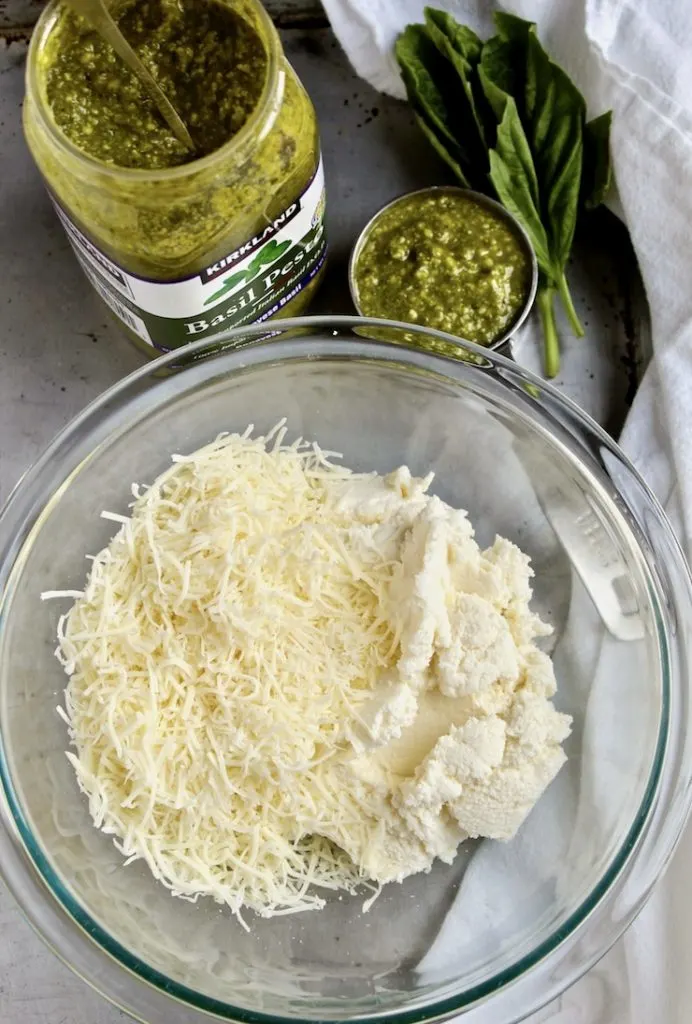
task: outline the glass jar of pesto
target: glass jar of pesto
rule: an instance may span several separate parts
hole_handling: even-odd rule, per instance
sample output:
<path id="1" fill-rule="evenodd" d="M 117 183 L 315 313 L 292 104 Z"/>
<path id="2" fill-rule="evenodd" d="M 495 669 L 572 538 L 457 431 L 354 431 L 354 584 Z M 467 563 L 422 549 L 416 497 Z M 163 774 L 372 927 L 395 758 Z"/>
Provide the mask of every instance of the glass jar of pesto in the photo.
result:
<path id="1" fill-rule="evenodd" d="M 76 255 L 88 279 L 133 340 L 152 356 L 233 327 L 300 312 L 308 304 L 323 271 L 326 254 L 323 174 L 315 114 L 310 99 L 285 58 L 277 32 L 258 0 L 118 0 L 110 9 L 128 39 L 149 66 L 187 125 L 196 147 L 192 155 L 177 142 L 138 83 L 109 47 L 61 2 L 53 0 L 38 21 L 29 51 L 24 119 L 25 135 Z"/>

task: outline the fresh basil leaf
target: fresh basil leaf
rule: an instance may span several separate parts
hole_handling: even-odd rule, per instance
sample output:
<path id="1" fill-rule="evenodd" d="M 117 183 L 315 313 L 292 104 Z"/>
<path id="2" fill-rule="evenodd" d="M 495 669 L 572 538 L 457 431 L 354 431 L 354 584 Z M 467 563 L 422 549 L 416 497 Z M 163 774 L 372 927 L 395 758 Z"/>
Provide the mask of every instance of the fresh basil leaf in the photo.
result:
<path id="1" fill-rule="evenodd" d="M 468 182 L 460 161 L 458 147 L 450 145 L 446 136 L 442 137 L 432 125 L 416 95 L 415 85 L 409 82 L 408 72 L 402 69 L 402 78 L 406 86 L 410 104 L 417 122 L 420 128 L 430 144 L 445 163 L 449 166 L 465 187 L 469 187 Z"/>
<path id="2" fill-rule="evenodd" d="M 541 206 L 554 260 L 563 268 L 566 264 L 572 245 L 577 218 L 583 157 L 583 129 L 585 117 L 585 100 L 565 72 L 551 60 L 539 41 L 533 25 L 528 33 L 526 86 L 525 101 L 527 134 L 532 148 L 541 191 Z"/>
<path id="3" fill-rule="evenodd" d="M 512 41 L 518 44 L 525 49 L 527 42 L 527 37 L 530 30 L 535 28 L 535 23 L 521 18 L 508 12 L 499 11 L 495 11 L 493 17 L 500 38 L 506 41 Z"/>
<path id="4" fill-rule="evenodd" d="M 488 40 L 484 46 L 483 65 L 487 77 L 505 92 L 514 97 L 521 119 L 525 118 L 525 101 L 528 41 L 529 33 L 536 28 L 534 23 L 507 12 L 495 11 L 493 17 L 497 30 L 497 35 Z"/>
<path id="5" fill-rule="evenodd" d="M 496 112 L 500 104 L 496 88 L 513 95 L 532 151 L 539 188 L 539 207 L 548 238 L 553 262 L 564 268 L 572 245 L 577 216 L 583 154 L 582 141 L 585 107 L 583 98 L 564 71 L 552 61 L 538 40 L 534 23 L 505 12 L 496 12 L 494 18 L 499 35 L 486 45 L 481 66 L 490 84 Z"/>
<path id="6" fill-rule="evenodd" d="M 442 159 L 451 169 L 457 178 L 462 187 L 467 188 L 471 187 L 469 182 L 460 163 L 454 157 L 420 114 L 417 110 L 413 110 L 418 124 L 432 147 Z"/>
<path id="7" fill-rule="evenodd" d="M 511 61 L 511 45 L 495 36 L 484 46 L 479 71 L 480 80 L 489 102 L 499 122 L 497 132 L 495 148 L 504 160 L 508 162 L 511 148 L 515 150 L 514 160 L 521 168 L 521 189 L 526 193 L 527 201 L 540 218 L 540 201 L 539 186 L 533 159 L 515 99 L 511 92 L 514 85 L 514 71 Z"/>
<path id="8" fill-rule="evenodd" d="M 584 125 L 584 157 L 581 196 L 581 201 L 586 209 L 594 209 L 604 201 L 612 185 L 612 164 L 610 150 L 610 134 L 612 118 L 612 111 L 608 111 Z"/>
<path id="9" fill-rule="evenodd" d="M 483 44 L 479 36 L 469 27 L 460 25 L 450 13 L 430 7 L 425 7 L 424 12 L 427 29 L 433 24 L 440 32 L 444 33 L 458 54 L 467 60 L 471 65 L 475 65 L 479 61 Z"/>
<path id="10" fill-rule="evenodd" d="M 490 40 L 483 48 L 479 70 L 480 79 L 487 98 L 499 121 L 494 149 L 489 152 L 491 182 L 500 201 L 519 221 L 527 232 L 540 267 L 547 276 L 552 278 L 555 270 L 550 252 L 548 237 L 541 219 L 539 185 L 531 151 L 511 89 L 515 88 L 516 66 L 513 62 L 513 45 L 497 36 Z"/>
<path id="11" fill-rule="evenodd" d="M 459 96 L 458 115 L 460 130 L 466 140 L 471 164 L 477 171 L 487 165 L 486 126 L 488 119 L 484 104 L 484 98 L 477 82 L 476 70 L 482 50 L 481 40 L 469 29 L 459 25 L 452 16 L 445 12 L 426 7 L 424 11 L 428 36 L 438 49 L 441 55 L 447 59 L 456 72 L 463 91 Z"/>
<path id="12" fill-rule="evenodd" d="M 489 152 L 490 166 L 490 179 L 500 201 L 521 223 L 528 235 L 535 252 L 538 263 L 546 276 L 551 279 L 555 277 L 556 268 L 550 252 L 548 236 L 541 220 L 536 173 L 528 142 L 521 123 L 514 99 L 507 95 L 501 123 L 498 128 L 495 148 Z"/>
<path id="13" fill-rule="evenodd" d="M 535 24 L 510 13 L 497 11 L 493 15 L 498 32 L 497 54 L 494 58 L 492 48 L 487 59 L 492 62 L 493 60 L 506 65 L 506 90 L 514 97 L 520 117 L 525 120 L 525 101 L 527 66 L 528 37 L 531 30 L 535 30 Z"/>
<path id="14" fill-rule="evenodd" d="M 457 164 L 462 162 L 461 148 L 453 127 L 455 119 L 440 81 L 440 63 L 438 50 L 428 36 L 424 26 L 415 24 L 408 26 L 398 38 L 395 45 L 395 56 L 400 66 L 404 83 L 410 101 L 417 111 L 437 137 L 439 142 Z"/>
<path id="15" fill-rule="evenodd" d="M 516 52 L 513 44 L 495 35 L 484 44 L 478 70 L 480 82 L 486 98 L 499 124 L 502 120 L 508 95 L 516 98 L 524 82 L 517 76 Z"/>

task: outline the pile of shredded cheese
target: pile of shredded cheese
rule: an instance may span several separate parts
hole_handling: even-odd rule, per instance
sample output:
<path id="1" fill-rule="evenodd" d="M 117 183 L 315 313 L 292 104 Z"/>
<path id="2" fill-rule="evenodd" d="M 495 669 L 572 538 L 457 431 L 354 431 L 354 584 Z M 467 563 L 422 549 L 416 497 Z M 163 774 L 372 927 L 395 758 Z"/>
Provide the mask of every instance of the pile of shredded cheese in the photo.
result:
<path id="1" fill-rule="evenodd" d="M 343 542 L 353 521 L 348 511 L 338 513 L 330 491 L 351 474 L 334 466 L 315 444 L 282 445 L 284 426 L 266 438 L 224 436 L 190 456 L 173 456 L 173 467 L 141 494 L 110 545 L 95 557 L 85 592 L 59 624 L 59 653 L 70 680 L 66 693 L 67 718 L 77 753 L 69 753 L 97 826 L 114 835 L 125 857 L 145 859 L 155 876 L 181 896 L 208 894 L 238 910 L 244 906 L 262 913 L 309 908 L 322 902 L 312 886 L 351 889 L 360 874 L 346 855 L 320 834 L 363 828 L 363 811 L 330 773 L 329 763 L 344 740 L 344 727 L 390 661 L 397 641 L 382 613 L 381 593 L 391 569 L 386 563 L 363 566 Z"/>
<path id="2" fill-rule="evenodd" d="M 416 481 L 404 467 L 386 478 L 343 469 L 315 444 L 286 442 L 283 422 L 265 437 L 226 434 L 189 456 L 174 455 L 172 467 L 147 489 L 135 487 L 131 516 L 103 515 L 121 524 L 111 543 L 95 557 L 84 592 L 50 592 L 43 597 L 75 596 L 70 612 L 60 618 L 58 655 L 69 677 L 63 711 L 74 749 L 68 753 L 96 825 L 111 836 L 127 860 L 144 859 L 156 878 L 185 899 L 208 894 L 239 914 L 244 907 L 266 916 L 320 907 L 319 887 L 351 891 L 367 877 L 380 882 L 428 868 L 436 855 L 448 860 L 470 829 L 461 816 L 452 831 L 422 825 L 422 796 L 438 750 L 447 757 L 448 791 L 483 830 L 476 808 L 492 791 L 507 794 L 485 835 L 511 835 L 564 760 L 559 744 L 569 730 L 547 699 L 555 691 L 551 665 L 530 641 L 546 628 L 529 611 L 528 558 L 506 541 L 482 554 L 464 514 L 425 494 L 431 478 Z M 421 769 L 392 796 L 392 769 L 374 771 L 364 749 L 398 740 L 425 709 Z M 497 620 L 481 643 L 479 625 L 453 627 L 439 624 L 464 606 L 483 607 Z M 517 769 L 502 759 L 511 746 L 534 759 L 532 786 L 521 792 L 507 781 Z M 451 604 L 432 577 L 450 581 L 456 572 L 466 590 L 486 595 Z M 538 710 L 515 732 L 519 690 L 527 692 Z M 437 811 L 426 796 L 425 813 L 450 818 L 436 787 Z M 431 733 L 430 700 L 437 709 Z M 515 593 L 505 580 L 520 580 Z M 445 735 L 453 725 L 459 740 Z"/>

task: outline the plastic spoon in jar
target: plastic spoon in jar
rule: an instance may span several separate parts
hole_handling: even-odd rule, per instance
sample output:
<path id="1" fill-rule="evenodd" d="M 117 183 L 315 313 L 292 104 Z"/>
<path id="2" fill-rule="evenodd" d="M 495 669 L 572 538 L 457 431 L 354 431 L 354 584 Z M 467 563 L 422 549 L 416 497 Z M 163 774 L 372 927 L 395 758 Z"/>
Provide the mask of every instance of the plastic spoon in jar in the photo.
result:
<path id="1" fill-rule="evenodd" d="M 139 79 L 147 90 L 162 116 L 179 142 L 191 151 L 195 151 L 195 146 L 186 126 L 158 84 L 127 41 L 111 16 L 103 0 L 66 0 L 68 6 L 87 21 L 115 51 Z"/>

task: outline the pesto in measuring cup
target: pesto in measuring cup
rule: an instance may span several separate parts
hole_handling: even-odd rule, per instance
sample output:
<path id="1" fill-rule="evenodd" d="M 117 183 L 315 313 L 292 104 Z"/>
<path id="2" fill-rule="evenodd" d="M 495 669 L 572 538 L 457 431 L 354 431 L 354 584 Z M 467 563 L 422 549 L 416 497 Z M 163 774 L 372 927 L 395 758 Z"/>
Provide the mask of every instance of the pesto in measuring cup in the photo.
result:
<path id="1" fill-rule="evenodd" d="M 500 205 L 468 190 L 444 186 L 425 189 L 399 197 L 379 211 L 366 226 L 356 244 L 351 263 L 351 290 L 360 313 L 434 328 L 483 345 L 495 344 L 516 326 L 532 301 L 535 287 L 535 261 L 525 234 Z"/>

